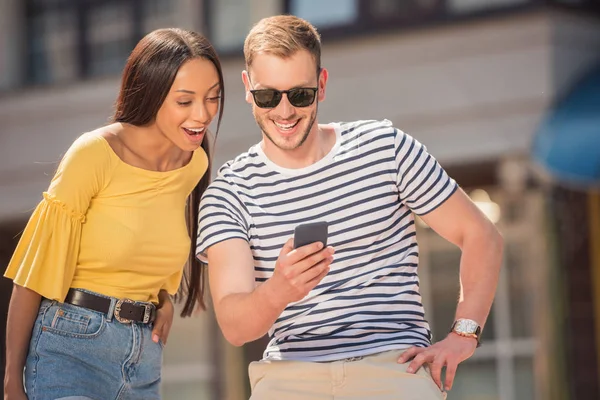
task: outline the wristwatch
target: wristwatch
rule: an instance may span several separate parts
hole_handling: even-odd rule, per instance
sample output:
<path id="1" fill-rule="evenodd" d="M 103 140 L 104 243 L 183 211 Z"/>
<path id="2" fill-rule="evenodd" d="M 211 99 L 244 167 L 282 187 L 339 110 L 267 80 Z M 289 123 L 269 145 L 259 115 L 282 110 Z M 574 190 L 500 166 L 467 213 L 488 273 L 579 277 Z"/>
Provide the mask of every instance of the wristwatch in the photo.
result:
<path id="1" fill-rule="evenodd" d="M 481 343 L 481 333 L 482 329 L 480 325 L 476 322 L 472 320 L 468 319 L 461 319 L 456 320 L 452 325 L 450 332 L 453 332 L 461 336 L 475 338 L 477 342 L 477 347 L 480 347 Z"/>

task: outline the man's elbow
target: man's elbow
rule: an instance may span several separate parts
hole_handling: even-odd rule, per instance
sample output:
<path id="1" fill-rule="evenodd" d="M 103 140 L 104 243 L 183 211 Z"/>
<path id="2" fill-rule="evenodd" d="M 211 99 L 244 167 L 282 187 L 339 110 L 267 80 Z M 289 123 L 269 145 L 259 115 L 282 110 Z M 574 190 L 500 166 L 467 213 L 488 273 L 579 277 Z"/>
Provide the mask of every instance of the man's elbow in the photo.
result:
<path id="1" fill-rule="evenodd" d="M 235 324 L 232 324 L 220 317 L 219 312 L 216 313 L 218 325 L 225 340 L 235 347 L 239 347 L 244 345 L 248 341 L 243 335 L 243 331 L 238 325 L 236 328 Z"/>
<path id="2" fill-rule="evenodd" d="M 501 255 L 504 247 L 504 240 L 502 234 L 492 222 L 487 219 L 483 219 L 477 224 L 466 229 L 464 234 L 462 244 L 458 246 L 464 250 L 468 248 L 488 249 L 490 253 Z"/>
<path id="3" fill-rule="evenodd" d="M 247 343 L 257 339 L 248 335 L 247 330 L 243 328 L 240 324 L 236 324 L 220 323 L 221 332 L 226 340 L 232 345 L 236 347 L 240 347 Z"/>
<path id="4" fill-rule="evenodd" d="M 495 224 L 491 223 L 490 222 L 491 228 L 491 234 L 492 238 L 491 239 L 496 246 L 501 249 L 504 247 L 504 239 L 502 234 L 496 226 Z"/>
<path id="5" fill-rule="evenodd" d="M 495 225 L 491 221 L 486 224 L 486 226 L 483 230 L 482 235 L 484 237 L 488 247 L 489 247 L 493 254 L 495 254 L 499 257 L 501 257 L 504 249 L 504 239 L 502 234 Z"/>
<path id="6" fill-rule="evenodd" d="M 244 345 L 244 344 L 248 342 L 245 338 L 241 337 L 241 335 L 233 329 L 226 330 L 222 329 L 223 334 L 226 340 L 232 345 L 236 347 L 240 347 Z"/>
<path id="7" fill-rule="evenodd" d="M 249 334 L 249 332 L 252 328 L 244 318 L 240 318 L 239 313 L 234 311 L 236 307 L 239 307 L 239 302 L 236 301 L 237 295 L 229 295 L 218 299 L 214 299 L 215 315 L 220 329 L 227 342 L 236 347 L 242 346 L 246 343 L 255 340 Z"/>

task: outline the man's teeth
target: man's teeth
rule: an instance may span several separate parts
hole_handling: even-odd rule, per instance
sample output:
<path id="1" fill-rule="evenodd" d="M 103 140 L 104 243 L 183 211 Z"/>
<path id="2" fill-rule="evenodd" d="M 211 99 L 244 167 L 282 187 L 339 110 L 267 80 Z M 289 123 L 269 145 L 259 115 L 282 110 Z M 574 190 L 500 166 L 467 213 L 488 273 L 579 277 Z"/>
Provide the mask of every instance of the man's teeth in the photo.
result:
<path id="1" fill-rule="evenodd" d="M 289 124 L 282 124 L 275 122 L 274 122 L 276 126 L 282 129 L 290 129 L 294 127 L 298 122 L 297 120 L 296 122 Z"/>

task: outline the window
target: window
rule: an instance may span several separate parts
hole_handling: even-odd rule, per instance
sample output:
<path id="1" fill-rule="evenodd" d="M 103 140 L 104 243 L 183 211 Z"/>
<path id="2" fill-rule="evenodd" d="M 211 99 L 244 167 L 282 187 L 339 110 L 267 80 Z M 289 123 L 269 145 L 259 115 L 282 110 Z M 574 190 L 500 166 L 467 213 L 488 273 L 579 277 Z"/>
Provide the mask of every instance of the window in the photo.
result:
<path id="1" fill-rule="evenodd" d="M 333 34 L 346 34 L 359 31 L 377 30 L 387 27 L 399 27 L 417 24 L 425 19 L 430 19 L 438 17 L 443 9 L 444 0 L 405 0 L 401 1 L 393 0 L 333 0 L 326 3 L 315 0 L 287 0 L 286 5 L 286 11 L 290 13 L 306 19 L 316 26 L 326 36 Z"/>
<path id="2" fill-rule="evenodd" d="M 285 6 L 286 12 L 305 18 L 316 26 L 325 37 L 331 35 L 340 36 L 368 31 L 376 31 L 384 29 L 398 29 L 430 23 L 445 22 L 460 17 L 477 13 L 513 8 L 533 4 L 542 4 L 541 0 L 491 0 L 487 1 L 473 0 L 336 0 L 321 2 L 317 0 L 287 0 Z"/>
<path id="3" fill-rule="evenodd" d="M 174 11 L 173 2 L 170 0 L 144 0 L 144 6 L 141 11 L 142 19 L 144 24 L 143 29 L 144 32 L 149 32 L 161 28 L 169 27 L 177 25 L 174 19 Z"/>
<path id="4" fill-rule="evenodd" d="M 246 35 L 250 29 L 251 25 L 251 5 L 248 1 L 228 0 L 220 0 L 212 2 L 207 23 L 209 26 L 212 42 L 216 49 L 227 52 L 241 49 Z"/>
<path id="5" fill-rule="evenodd" d="M 117 74 L 122 70 L 128 55 L 135 45 L 132 19 L 130 9 L 131 5 L 126 2 L 103 2 L 91 6 L 89 10 L 88 32 L 89 60 L 89 74 L 94 76 L 98 75 Z"/>
<path id="6" fill-rule="evenodd" d="M 78 47 L 77 14 L 77 10 L 70 8 L 58 7 L 44 12 L 32 14 L 28 20 L 29 42 L 29 52 L 28 57 L 29 65 L 28 74 L 30 79 L 37 83 L 44 83 L 52 81 L 58 82 L 70 80 L 77 76 L 79 69 L 77 54 Z"/>
<path id="7" fill-rule="evenodd" d="M 488 0 L 484 2 L 477 0 L 448 0 L 448 5 L 447 5 L 449 13 L 455 15 L 461 15 L 488 10 L 494 8 L 499 9 L 505 7 L 524 5 L 532 2 L 529 0 Z"/>
<path id="8" fill-rule="evenodd" d="M 95 76 L 112 75 L 119 75 L 129 54 L 137 42 L 146 33 L 157 28 L 173 25 L 174 5 L 168 0 L 92 0 L 80 1 L 58 0 L 26 0 L 27 48 L 26 52 L 27 68 L 27 82 L 35 84 L 58 83 Z"/>
<path id="9" fill-rule="evenodd" d="M 546 4 L 541 0 L 387 0 L 272 0 L 268 1 L 254 0 L 237 1 L 233 0 L 203 0 L 205 19 L 209 38 L 220 54 L 227 53 L 239 54 L 245 38 L 253 23 L 264 17 L 283 13 L 295 15 L 307 20 L 317 27 L 324 39 L 362 34 L 390 29 L 401 29 L 433 23 L 443 23 L 467 16 L 484 14 L 500 10 L 511 10 L 539 4 Z"/>
<path id="10" fill-rule="evenodd" d="M 413 0 L 400 2 L 392 0 L 373 0 L 365 3 L 365 9 L 366 13 L 374 23 L 380 22 L 389 21 L 398 26 L 400 23 L 404 24 L 413 24 L 429 20 L 433 20 L 441 16 L 444 0 Z"/>
<path id="11" fill-rule="evenodd" d="M 309 21 L 316 26 L 320 28 L 324 28 L 332 26 L 351 24 L 357 22 L 359 9 L 358 6 L 359 0 L 330 0 L 326 2 L 319 0 L 291 0 L 288 5 L 290 13 L 305 19 Z"/>
<path id="12" fill-rule="evenodd" d="M 246 0 L 242 1 L 232 0 L 206 0 L 202 2 L 205 17 L 204 22 L 207 35 L 221 56 L 228 54 L 232 54 L 239 55 L 242 49 L 244 40 L 252 25 L 262 18 L 267 16 L 281 14 L 283 11 L 283 0 L 272 0 L 268 1 L 260 0 Z"/>

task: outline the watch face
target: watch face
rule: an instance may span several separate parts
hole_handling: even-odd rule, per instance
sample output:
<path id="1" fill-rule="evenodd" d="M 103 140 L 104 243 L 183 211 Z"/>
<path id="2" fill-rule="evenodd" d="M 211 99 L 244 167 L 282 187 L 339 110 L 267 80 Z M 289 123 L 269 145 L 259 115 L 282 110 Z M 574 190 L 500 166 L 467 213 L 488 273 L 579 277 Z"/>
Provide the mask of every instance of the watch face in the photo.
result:
<path id="1" fill-rule="evenodd" d="M 457 321 L 455 329 L 456 330 L 460 332 L 471 334 L 475 334 L 476 333 L 479 326 L 478 325 L 475 321 L 463 319 Z"/>

